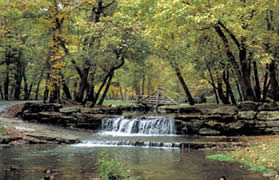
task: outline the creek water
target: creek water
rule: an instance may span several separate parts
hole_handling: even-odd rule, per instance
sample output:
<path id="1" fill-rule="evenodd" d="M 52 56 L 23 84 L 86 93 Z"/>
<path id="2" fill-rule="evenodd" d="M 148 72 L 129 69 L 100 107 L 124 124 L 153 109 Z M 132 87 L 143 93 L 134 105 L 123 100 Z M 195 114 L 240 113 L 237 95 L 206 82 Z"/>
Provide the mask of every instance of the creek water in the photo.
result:
<path id="1" fill-rule="evenodd" d="M 62 134 L 68 134 L 77 136 L 83 141 L 79 144 L 73 145 L 30 145 L 0 146 L 0 179 L 11 180 L 37 180 L 42 179 L 45 175 L 43 171 L 48 168 L 53 168 L 58 172 L 56 179 L 75 180 L 79 180 L 96 179 L 99 175 L 96 167 L 97 161 L 103 153 L 113 156 L 117 156 L 124 167 L 130 169 L 134 178 L 135 179 L 168 180 L 219 180 L 222 175 L 234 180 L 238 179 L 255 180 L 265 179 L 258 174 L 252 173 L 241 167 L 236 163 L 225 163 L 207 159 L 206 156 L 214 151 L 208 151 L 181 149 L 175 146 L 175 143 L 188 142 L 203 142 L 218 141 L 218 139 L 180 136 L 175 135 L 174 121 L 172 118 L 151 116 L 141 116 L 130 119 L 120 117 L 113 119 L 108 119 L 103 121 L 102 130 L 96 133 L 75 131 L 52 126 L 42 125 L 38 125 L 17 120 L 10 120 L 16 122 L 17 128 L 28 128 L 34 131 L 40 131 L 45 133 Z M 18 168 L 14 171 L 7 170 L 11 164 Z M 136 142 L 141 142 L 141 146 L 137 146 Z M 0 109 L 2 108 L 0 102 Z"/>

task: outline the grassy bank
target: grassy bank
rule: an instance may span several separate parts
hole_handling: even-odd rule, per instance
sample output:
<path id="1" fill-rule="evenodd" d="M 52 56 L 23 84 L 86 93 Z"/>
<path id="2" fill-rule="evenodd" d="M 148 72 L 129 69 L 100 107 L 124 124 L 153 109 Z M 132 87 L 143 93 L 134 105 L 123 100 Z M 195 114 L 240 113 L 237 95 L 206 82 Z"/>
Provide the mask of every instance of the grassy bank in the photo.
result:
<path id="1" fill-rule="evenodd" d="M 235 151 L 227 152 L 223 154 L 212 155 L 208 156 L 209 159 L 213 159 L 222 161 L 237 162 L 241 163 L 245 167 L 252 171 L 259 172 L 264 174 L 268 174 L 273 175 L 274 178 L 279 179 L 278 175 L 276 176 L 279 170 L 279 136 L 262 136 L 260 137 L 256 137 L 255 139 L 251 140 L 251 144 L 257 144 L 255 145 L 251 145 L 250 147 L 242 148 L 237 148 Z"/>

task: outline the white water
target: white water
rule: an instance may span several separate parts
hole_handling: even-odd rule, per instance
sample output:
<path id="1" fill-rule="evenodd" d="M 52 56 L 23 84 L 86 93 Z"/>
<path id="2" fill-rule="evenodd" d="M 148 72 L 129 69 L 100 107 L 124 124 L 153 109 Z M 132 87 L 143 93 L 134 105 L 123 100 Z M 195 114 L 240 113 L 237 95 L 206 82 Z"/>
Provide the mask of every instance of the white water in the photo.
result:
<path id="1" fill-rule="evenodd" d="M 181 143 L 175 143 L 171 141 L 170 142 L 166 141 L 160 142 L 162 141 L 155 141 L 148 139 L 149 137 L 160 136 L 176 136 L 175 126 L 174 123 L 174 119 L 169 117 L 163 117 L 150 116 L 146 117 L 140 117 L 126 118 L 122 117 L 105 119 L 102 122 L 102 130 L 97 134 L 103 138 L 96 140 L 83 141 L 81 144 L 73 145 L 79 147 L 112 147 L 116 146 L 121 147 L 141 147 L 146 148 L 150 147 L 155 148 L 179 148 Z M 112 137 L 112 139 L 108 140 L 107 137 Z"/>
<path id="2" fill-rule="evenodd" d="M 149 117 L 136 117 L 128 119 L 123 117 L 105 119 L 102 123 L 102 131 L 98 134 L 102 135 L 121 136 L 173 136 L 176 134 L 174 122 L 174 119 L 169 117 L 158 117 L 153 116 Z"/>

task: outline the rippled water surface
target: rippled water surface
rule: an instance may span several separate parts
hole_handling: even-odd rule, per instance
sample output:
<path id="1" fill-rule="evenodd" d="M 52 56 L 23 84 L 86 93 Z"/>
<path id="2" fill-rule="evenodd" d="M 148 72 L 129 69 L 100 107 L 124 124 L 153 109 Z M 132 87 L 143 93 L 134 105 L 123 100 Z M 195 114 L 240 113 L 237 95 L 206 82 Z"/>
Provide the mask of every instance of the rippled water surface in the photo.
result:
<path id="1" fill-rule="evenodd" d="M 132 170 L 133 176 L 137 179 L 146 179 L 163 180 L 176 179 L 203 180 L 217 180 L 223 175 L 228 176 L 232 179 L 263 179 L 261 176 L 253 174 L 242 168 L 241 169 L 238 164 L 226 163 L 205 159 L 206 151 L 200 151 L 186 152 L 182 150 L 174 149 L 143 148 L 133 147 L 128 148 L 122 147 L 77 147 L 69 145 L 58 146 L 56 145 L 25 145 L 23 146 L 16 146 L 8 147 L 4 146 L 0 148 L 0 179 L 15 180 L 38 180 L 45 176 L 43 172 L 46 168 L 54 168 L 58 171 L 57 179 L 81 180 L 97 178 L 98 174 L 96 167 L 96 161 L 103 151 L 110 155 L 118 157 L 124 166 Z M 8 171 L 7 168 L 11 165 L 15 165 L 18 169 L 14 171 Z"/>

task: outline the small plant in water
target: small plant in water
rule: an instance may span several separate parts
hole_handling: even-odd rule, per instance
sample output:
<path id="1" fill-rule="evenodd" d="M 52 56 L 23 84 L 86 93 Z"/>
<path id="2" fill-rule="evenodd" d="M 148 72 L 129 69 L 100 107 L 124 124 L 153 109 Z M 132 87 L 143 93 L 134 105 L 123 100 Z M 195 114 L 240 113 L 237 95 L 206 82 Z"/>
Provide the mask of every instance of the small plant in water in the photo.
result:
<path id="1" fill-rule="evenodd" d="M 0 137 L 4 135 L 4 126 L 3 128 L 2 124 L 0 124 Z"/>
<path id="2" fill-rule="evenodd" d="M 130 176 L 130 170 L 128 169 L 123 168 L 119 159 L 115 156 L 112 157 L 107 154 L 104 153 L 103 152 L 97 162 L 98 170 L 100 174 L 100 178 L 103 180 L 122 180 L 131 179 Z"/>

